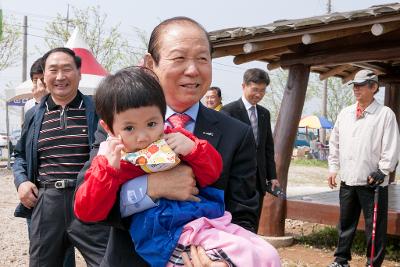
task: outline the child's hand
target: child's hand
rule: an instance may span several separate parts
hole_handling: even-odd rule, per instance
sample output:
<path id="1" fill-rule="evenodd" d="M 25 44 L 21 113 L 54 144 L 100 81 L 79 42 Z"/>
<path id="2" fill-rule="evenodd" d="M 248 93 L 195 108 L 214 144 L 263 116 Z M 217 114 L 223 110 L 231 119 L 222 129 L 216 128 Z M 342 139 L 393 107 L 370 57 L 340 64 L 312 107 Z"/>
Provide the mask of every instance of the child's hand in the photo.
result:
<path id="1" fill-rule="evenodd" d="M 184 156 L 188 155 L 194 148 L 195 144 L 192 140 L 181 133 L 178 132 L 176 133 L 165 134 L 164 137 L 167 143 L 175 153 Z"/>
<path id="2" fill-rule="evenodd" d="M 122 140 L 120 136 L 119 137 L 109 136 L 106 141 L 102 142 L 100 146 L 101 146 L 102 153 L 101 154 L 105 156 L 107 158 L 109 166 L 116 168 L 116 169 L 120 169 L 121 152 L 123 150 L 124 146 L 122 142 Z"/>

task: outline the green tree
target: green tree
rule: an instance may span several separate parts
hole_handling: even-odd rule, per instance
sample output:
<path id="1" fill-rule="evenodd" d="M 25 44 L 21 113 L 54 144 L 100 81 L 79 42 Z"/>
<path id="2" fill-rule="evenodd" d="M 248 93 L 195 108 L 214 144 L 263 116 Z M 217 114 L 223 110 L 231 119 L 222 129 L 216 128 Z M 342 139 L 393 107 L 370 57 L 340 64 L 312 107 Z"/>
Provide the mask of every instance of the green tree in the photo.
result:
<path id="1" fill-rule="evenodd" d="M 22 33 L 21 31 L 21 27 L 16 23 L 14 18 L 9 16 L 3 16 L 3 32 L 2 37 L 0 40 L 0 71 L 10 67 L 15 66 L 15 65 L 21 57 L 21 42 L 22 44 L 21 37 Z"/>
<path id="2" fill-rule="evenodd" d="M 134 46 L 130 44 L 125 36 L 119 30 L 120 24 L 112 26 L 107 22 L 107 14 L 102 13 L 99 6 L 81 9 L 72 6 L 72 13 L 71 18 L 67 21 L 65 17 L 58 13 L 54 20 L 47 24 L 46 29 L 46 36 L 45 41 L 49 48 L 63 46 L 67 41 L 74 27 L 78 27 L 82 35 L 96 58 L 109 72 L 126 66 L 136 64 L 147 50 L 142 41 L 146 39 L 146 33 L 137 29 L 133 33 L 139 40 L 138 45 Z"/>

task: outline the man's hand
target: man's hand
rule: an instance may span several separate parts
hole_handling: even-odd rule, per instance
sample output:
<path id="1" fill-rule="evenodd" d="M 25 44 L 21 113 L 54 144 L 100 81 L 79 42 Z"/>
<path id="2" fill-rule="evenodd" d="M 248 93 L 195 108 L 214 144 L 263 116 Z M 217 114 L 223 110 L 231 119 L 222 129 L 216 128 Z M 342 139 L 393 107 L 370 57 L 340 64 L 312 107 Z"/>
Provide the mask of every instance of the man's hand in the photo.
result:
<path id="1" fill-rule="evenodd" d="M 386 176 L 382 171 L 378 169 L 377 171 L 371 173 L 368 177 L 368 184 L 373 187 L 378 186 L 382 183 L 383 183 L 384 179 Z"/>
<path id="2" fill-rule="evenodd" d="M 228 267 L 228 266 L 225 262 L 221 261 L 217 261 L 213 262 L 207 255 L 204 249 L 200 246 L 196 248 L 193 244 L 192 244 L 190 253 L 192 258 L 191 261 L 187 253 L 182 253 L 182 257 L 184 264 L 185 267 Z"/>
<path id="3" fill-rule="evenodd" d="M 34 85 L 32 89 L 33 96 L 36 102 L 39 103 L 42 97 L 43 97 L 49 93 L 44 83 L 41 79 L 37 79 L 34 83 Z"/>
<path id="4" fill-rule="evenodd" d="M 195 144 L 191 139 L 181 133 L 178 132 L 176 133 L 165 134 L 164 137 L 167 143 L 171 148 L 173 151 L 179 155 L 185 156 L 189 154 L 194 148 Z"/>
<path id="5" fill-rule="evenodd" d="M 337 173 L 329 173 L 327 180 L 328 180 L 328 186 L 332 189 L 336 188 L 337 186 L 336 179 Z"/>
<path id="6" fill-rule="evenodd" d="M 153 199 L 164 198 L 172 200 L 185 201 L 195 201 L 197 202 L 201 200 L 196 196 L 199 192 L 198 188 L 196 187 L 196 183 L 192 169 L 188 166 L 183 164 L 179 164 L 179 165 L 170 170 L 166 171 L 153 173 L 148 176 L 148 185 L 147 192 L 148 196 Z"/>
<path id="7" fill-rule="evenodd" d="M 273 179 L 269 181 L 271 182 L 271 190 L 274 191 L 275 187 L 275 186 L 280 187 L 281 187 L 279 182 L 278 179 Z"/>
<path id="8" fill-rule="evenodd" d="M 21 183 L 18 188 L 18 196 L 22 204 L 26 207 L 30 209 L 34 207 L 37 203 L 38 189 L 35 184 L 29 181 L 28 181 Z"/>

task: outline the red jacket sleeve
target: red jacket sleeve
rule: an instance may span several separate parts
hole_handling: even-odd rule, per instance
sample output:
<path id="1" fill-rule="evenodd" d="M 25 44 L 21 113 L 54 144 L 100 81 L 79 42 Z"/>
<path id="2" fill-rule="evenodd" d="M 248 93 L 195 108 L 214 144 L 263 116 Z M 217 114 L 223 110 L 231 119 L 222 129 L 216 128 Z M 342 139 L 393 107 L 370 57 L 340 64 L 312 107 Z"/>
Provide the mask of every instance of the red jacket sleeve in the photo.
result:
<path id="1" fill-rule="evenodd" d="M 139 167 L 125 161 L 121 161 L 120 169 L 116 169 L 108 165 L 108 162 L 105 156 L 96 156 L 93 160 L 91 166 L 85 174 L 84 181 L 77 191 L 75 197 L 74 207 L 75 215 L 81 220 L 85 222 L 96 222 L 106 219 L 116 200 L 120 186 L 127 181 L 145 174 L 145 172 Z"/>
<path id="2" fill-rule="evenodd" d="M 195 175 L 196 179 L 201 187 L 204 187 L 213 183 L 218 180 L 222 171 L 223 165 L 222 157 L 219 153 L 208 141 L 199 139 L 190 132 L 180 127 L 172 129 L 168 128 L 164 131 L 167 133 L 180 132 L 195 142 L 195 146 L 193 150 L 187 155 L 180 158 L 184 161 L 191 166 Z"/>

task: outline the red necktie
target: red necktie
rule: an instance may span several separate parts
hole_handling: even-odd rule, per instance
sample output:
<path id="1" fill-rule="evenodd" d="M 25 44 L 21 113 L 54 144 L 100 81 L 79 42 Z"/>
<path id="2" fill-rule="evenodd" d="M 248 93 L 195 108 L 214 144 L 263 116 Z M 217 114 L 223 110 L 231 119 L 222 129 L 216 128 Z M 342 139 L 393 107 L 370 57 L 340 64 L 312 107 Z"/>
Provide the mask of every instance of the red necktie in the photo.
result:
<path id="1" fill-rule="evenodd" d="M 170 123 L 173 128 L 180 127 L 185 128 L 186 124 L 189 122 L 190 118 L 189 116 L 185 114 L 176 113 L 174 114 L 168 118 L 168 122 Z"/>

